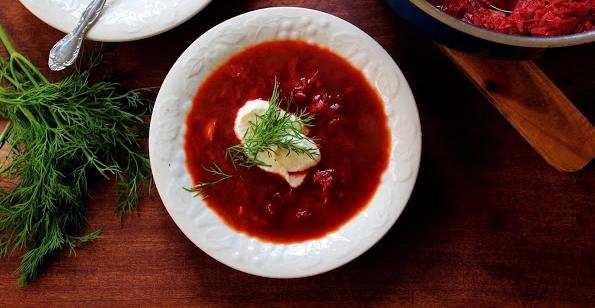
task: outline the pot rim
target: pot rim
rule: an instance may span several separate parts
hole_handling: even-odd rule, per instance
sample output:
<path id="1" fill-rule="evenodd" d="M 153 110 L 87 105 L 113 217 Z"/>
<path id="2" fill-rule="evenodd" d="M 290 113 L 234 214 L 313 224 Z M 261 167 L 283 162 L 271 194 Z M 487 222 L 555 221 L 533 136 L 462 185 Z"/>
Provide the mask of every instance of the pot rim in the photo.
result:
<path id="1" fill-rule="evenodd" d="M 537 37 L 514 35 L 506 34 L 481 28 L 465 22 L 447 14 L 425 0 L 405 0 L 409 1 L 421 10 L 434 18 L 450 27 L 475 37 L 497 43 L 521 47 L 540 48 L 562 47 L 571 46 L 593 42 L 595 41 L 595 31 L 591 31 L 569 35 L 550 37 Z"/>

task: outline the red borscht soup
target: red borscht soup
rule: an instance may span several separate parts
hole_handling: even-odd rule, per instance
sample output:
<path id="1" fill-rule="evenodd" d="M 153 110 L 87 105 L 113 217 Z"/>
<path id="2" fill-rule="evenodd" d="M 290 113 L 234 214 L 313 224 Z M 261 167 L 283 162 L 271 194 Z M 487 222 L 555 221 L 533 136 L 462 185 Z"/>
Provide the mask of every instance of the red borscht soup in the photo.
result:
<path id="1" fill-rule="evenodd" d="M 212 73 L 199 88 L 186 121 L 185 148 L 187 167 L 195 184 L 208 183 L 200 192 L 204 202 L 233 229 L 268 242 L 289 243 L 318 238 L 338 229 L 364 208 L 373 197 L 388 163 L 390 151 L 390 133 L 382 101 L 377 92 L 368 82 L 362 73 L 347 61 L 329 50 L 299 41 L 274 41 L 253 46 L 235 55 Z M 305 111 L 315 118 L 303 132 L 316 143 L 320 152 L 319 163 L 302 173 L 303 183 L 297 187 L 291 187 L 284 178 L 257 167 L 246 168 L 232 164 L 226 156 L 226 149 L 242 142 L 234 131 L 234 123 L 239 110 L 249 101 L 257 99 L 269 100 L 276 82 L 278 82 L 279 95 L 283 100 L 279 107 L 290 113 Z M 230 177 L 224 179 L 208 170 L 213 164 Z"/>

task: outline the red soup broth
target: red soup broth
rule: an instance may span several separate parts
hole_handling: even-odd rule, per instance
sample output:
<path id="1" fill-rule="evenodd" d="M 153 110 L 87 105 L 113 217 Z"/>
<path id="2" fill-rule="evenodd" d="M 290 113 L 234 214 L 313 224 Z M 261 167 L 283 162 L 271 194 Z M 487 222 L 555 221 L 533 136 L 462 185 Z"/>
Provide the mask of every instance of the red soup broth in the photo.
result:
<path id="1" fill-rule="evenodd" d="M 390 150 L 390 133 L 382 102 L 375 89 L 368 83 L 363 74 L 344 59 L 328 50 L 301 41 L 274 41 L 253 46 L 235 55 L 213 72 L 199 88 L 186 121 L 185 150 L 188 168 L 194 183 L 211 182 L 220 178 L 204 170 L 215 163 L 233 177 L 217 184 L 206 187 L 202 193 L 205 203 L 213 210 L 233 229 L 268 242 L 285 243 L 298 242 L 320 237 L 339 228 L 366 206 L 374 194 L 387 167 Z M 280 94 L 286 103 L 291 98 L 290 112 L 305 108 L 315 116 L 314 126 L 306 133 L 317 141 L 321 152 L 321 162 L 308 171 L 304 183 L 297 188 L 291 188 L 283 178 L 256 168 L 235 168 L 225 157 L 226 148 L 240 143 L 233 130 L 236 113 L 249 100 L 270 98 L 276 79 L 280 84 Z M 287 104 L 282 103 L 281 108 L 287 108 Z"/>

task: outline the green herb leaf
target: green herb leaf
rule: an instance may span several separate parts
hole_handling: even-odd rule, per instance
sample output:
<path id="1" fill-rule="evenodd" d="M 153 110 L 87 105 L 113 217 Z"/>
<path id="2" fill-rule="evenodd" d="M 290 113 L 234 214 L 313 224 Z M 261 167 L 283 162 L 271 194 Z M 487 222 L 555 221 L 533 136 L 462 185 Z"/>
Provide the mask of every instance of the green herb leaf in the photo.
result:
<path id="1" fill-rule="evenodd" d="M 204 170 L 219 178 L 209 182 L 201 182 L 194 186 L 190 188 L 183 188 L 189 192 L 195 193 L 196 196 L 202 196 L 203 200 L 209 196 L 203 195 L 204 189 L 208 187 L 219 183 L 228 179 L 233 176 L 224 172 L 221 167 L 214 162 L 211 167 L 207 168 L 203 167 Z"/>
<path id="2" fill-rule="evenodd" d="M 236 166 L 248 168 L 255 166 L 270 166 L 258 158 L 258 154 L 263 153 L 276 154 L 279 148 L 284 148 L 290 153 L 304 154 L 314 160 L 319 154 L 316 148 L 308 147 L 304 147 L 302 141 L 311 139 L 306 136 L 304 128 L 313 126 L 314 116 L 307 112 L 305 109 L 299 110 L 294 114 L 287 112 L 283 112 L 280 107 L 282 102 L 279 91 L 279 84 L 276 79 L 269 102 L 269 106 L 265 113 L 256 117 L 255 121 L 251 123 L 243 138 L 243 143 L 232 146 L 226 149 L 226 158 Z M 287 104 L 287 110 L 291 109 L 291 100 Z"/>
<path id="3" fill-rule="evenodd" d="M 4 185 L 0 185 L 0 255 L 25 250 L 19 269 L 20 277 L 17 284 L 22 285 L 37 277 L 42 263 L 50 253 L 69 247 L 72 253 L 79 244 L 98 239 L 99 230 L 80 237 L 86 222 L 86 206 L 93 180 L 101 176 L 108 178 L 115 177 L 118 183 L 117 191 L 120 196 L 116 211 L 122 217 L 126 213 L 137 208 L 141 191 L 151 185 L 149 161 L 140 142 L 148 130 L 144 120 L 150 109 L 142 101 L 139 90 L 123 92 L 119 84 L 107 81 L 92 83 L 90 79 L 90 70 L 78 71 L 59 82 L 52 83 L 25 57 L 17 52 L 11 44 L 3 28 L 0 25 L 0 39 L 8 54 L 7 58 L 0 57 L 0 86 L 0 111 L 0 117 L 7 119 L 10 124 L 0 136 L 1 144 L 7 143 L 8 150 L 0 156 L 0 176 Z"/>

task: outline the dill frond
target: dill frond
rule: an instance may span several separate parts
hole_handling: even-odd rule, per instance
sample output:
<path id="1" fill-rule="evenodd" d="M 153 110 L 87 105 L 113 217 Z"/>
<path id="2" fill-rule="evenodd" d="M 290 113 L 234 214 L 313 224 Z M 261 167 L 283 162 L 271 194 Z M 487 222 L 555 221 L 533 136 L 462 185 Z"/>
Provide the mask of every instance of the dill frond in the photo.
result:
<path id="1" fill-rule="evenodd" d="M 267 153 L 270 155 L 275 155 L 280 147 L 289 151 L 288 153 L 294 152 L 298 154 L 303 154 L 314 160 L 319 154 L 316 148 L 310 147 L 304 147 L 302 141 L 306 140 L 316 142 L 305 135 L 305 127 L 313 127 L 314 116 L 303 109 L 299 110 L 294 114 L 287 112 L 283 112 L 281 108 L 282 101 L 279 90 L 279 84 L 276 79 L 269 102 L 269 106 L 265 113 L 256 117 L 255 121 L 250 123 L 250 125 L 244 136 L 242 143 L 230 147 L 226 149 L 226 159 L 230 161 L 233 165 L 248 168 L 255 166 L 270 166 L 258 158 L 259 153 Z M 291 100 L 287 104 L 287 110 L 291 109 Z"/>
<path id="2" fill-rule="evenodd" d="M 213 163 L 211 167 L 205 168 L 203 165 L 203 169 L 208 172 L 212 175 L 218 177 L 218 178 L 212 181 L 208 182 L 201 182 L 190 188 L 183 188 L 189 192 L 195 193 L 195 196 L 202 196 L 203 200 L 209 197 L 203 194 L 205 188 L 217 184 L 226 180 L 232 177 L 232 175 L 228 174 L 222 170 L 220 166 L 215 163 Z"/>
<path id="3" fill-rule="evenodd" d="M 99 238 L 99 231 L 80 236 L 86 224 L 86 205 L 90 196 L 91 182 L 100 176 L 117 179 L 120 198 L 115 211 L 121 215 L 138 208 L 140 192 L 151 184 L 149 159 L 143 151 L 142 140 L 148 130 L 144 119 L 148 109 L 142 100 L 139 91 L 122 91 L 121 86 L 115 82 L 103 81 L 94 83 L 90 81 L 90 70 L 80 70 L 58 82 L 50 82 L 29 60 L 14 49 L 1 25 L 0 40 L 8 53 L 8 58 L 0 57 L 0 117 L 9 120 L 10 128 L 0 136 L 1 141 L 13 146 L 0 159 L 0 177 L 4 183 L 14 183 L 0 187 L 0 255 L 24 250 L 18 271 L 21 275 L 17 284 L 22 285 L 37 277 L 42 264 L 49 254 L 67 248 L 73 253 L 78 245 Z"/>

